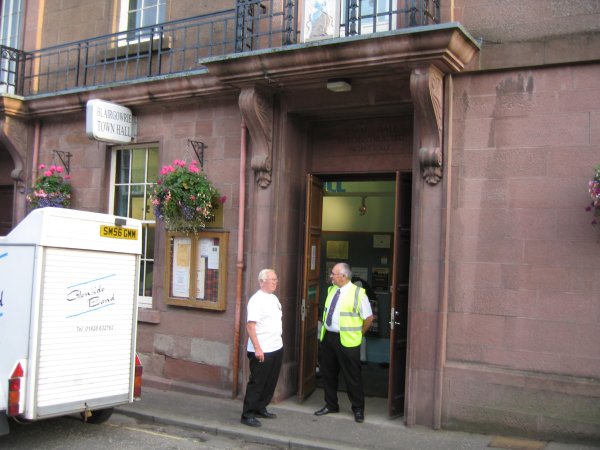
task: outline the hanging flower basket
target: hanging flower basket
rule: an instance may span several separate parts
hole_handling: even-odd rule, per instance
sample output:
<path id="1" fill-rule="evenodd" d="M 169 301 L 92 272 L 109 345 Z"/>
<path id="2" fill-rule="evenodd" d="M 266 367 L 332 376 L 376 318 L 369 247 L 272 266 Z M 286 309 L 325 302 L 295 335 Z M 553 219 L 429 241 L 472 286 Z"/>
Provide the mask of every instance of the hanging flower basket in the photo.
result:
<path id="1" fill-rule="evenodd" d="M 30 210 L 38 208 L 49 207 L 69 208 L 71 204 L 72 188 L 69 175 L 63 175 L 64 169 L 60 166 L 51 165 L 37 180 L 32 187 L 31 191 L 26 197 Z M 46 169 L 46 165 L 42 164 L 37 168 L 40 170 Z"/>
<path id="2" fill-rule="evenodd" d="M 214 218 L 214 207 L 217 202 L 223 203 L 227 198 L 221 197 L 218 191 L 207 178 L 197 165 L 197 161 L 193 161 L 188 165 L 184 160 L 174 160 L 172 165 L 165 166 L 161 169 L 161 174 L 150 195 L 156 218 L 164 221 L 166 229 L 174 232 L 196 233 L 204 229 L 207 223 Z"/>
<path id="3" fill-rule="evenodd" d="M 594 169 L 594 176 L 588 183 L 588 190 L 592 200 L 591 204 L 586 208 L 587 211 L 591 211 L 593 215 L 592 225 L 597 225 L 600 219 L 600 165 L 597 165 Z"/>

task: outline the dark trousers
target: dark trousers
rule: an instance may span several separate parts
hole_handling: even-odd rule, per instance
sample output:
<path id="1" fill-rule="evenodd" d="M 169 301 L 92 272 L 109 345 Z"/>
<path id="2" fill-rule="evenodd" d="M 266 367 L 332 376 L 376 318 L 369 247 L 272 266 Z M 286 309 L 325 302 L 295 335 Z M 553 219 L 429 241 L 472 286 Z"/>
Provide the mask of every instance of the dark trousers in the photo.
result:
<path id="1" fill-rule="evenodd" d="M 338 388 L 338 380 L 340 369 L 346 385 L 347 394 L 352 406 L 352 411 L 364 411 L 364 395 L 362 381 L 360 354 L 360 346 L 354 347 L 345 347 L 340 343 L 340 334 L 327 331 L 321 344 L 319 356 L 319 370 L 323 379 L 324 387 L 324 394 L 326 406 L 330 409 L 339 409 L 337 392 Z"/>
<path id="2" fill-rule="evenodd" d="M 264 362 L 261 363 L 255 356 L 255 352 L 247 352 L 250 368 L 250 375 L 246 390 L 243 406 L 242 417 L 246 418 L 253 417 L 257 413 L 265 409 L 272 399 L 275 390 L 283 360 L 283 348 L 276 351 L 264 354 Z"/>

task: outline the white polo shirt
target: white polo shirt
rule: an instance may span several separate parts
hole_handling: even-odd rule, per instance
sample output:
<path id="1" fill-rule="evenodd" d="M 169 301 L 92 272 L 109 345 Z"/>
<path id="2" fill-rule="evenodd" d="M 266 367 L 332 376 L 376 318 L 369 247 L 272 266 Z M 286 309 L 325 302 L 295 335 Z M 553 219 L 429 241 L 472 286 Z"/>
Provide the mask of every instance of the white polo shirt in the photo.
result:
<path id="1" fill-rule="evenodd" d="M 283 347 L 282 336 L 282 310 L 281 305 L 276 295 L 267 293 L 259 289 L 249 300 L 247 306 L 247 322 L 256 322 L 256 331 L 257 337 L 263 352 L 268 353 L 281 349 Z M 255 350 L 252 340 L 248 338 L 247 351 L 254 352 Z"/>

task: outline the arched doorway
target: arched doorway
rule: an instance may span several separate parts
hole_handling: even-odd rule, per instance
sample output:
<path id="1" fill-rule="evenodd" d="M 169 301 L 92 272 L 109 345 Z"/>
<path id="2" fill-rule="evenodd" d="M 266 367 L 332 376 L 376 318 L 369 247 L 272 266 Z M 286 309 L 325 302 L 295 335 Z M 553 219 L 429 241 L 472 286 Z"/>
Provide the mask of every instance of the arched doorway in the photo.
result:
<path id="1" fill-rule="evenodd" d="M 11 175 L 11 174 L 15 167 L 14 162 L 10 154 L 4 147 L 0 145 L 0 236 L 4 236 L 9 233 L 13 226 L 14 197 L 15 183 Z"/>

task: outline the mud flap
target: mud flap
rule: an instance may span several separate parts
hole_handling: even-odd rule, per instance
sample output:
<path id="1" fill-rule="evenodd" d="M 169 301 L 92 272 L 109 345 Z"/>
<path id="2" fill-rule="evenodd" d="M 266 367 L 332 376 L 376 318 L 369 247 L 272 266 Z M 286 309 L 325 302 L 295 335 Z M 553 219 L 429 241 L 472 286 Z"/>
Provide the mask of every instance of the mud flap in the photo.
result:
<path id="1" fill-rule="evenodd" d="M 0 436 L 5 435 L 9 433 L 9 428 L 8 419 L 5 411 L 0 411 Z"/>

